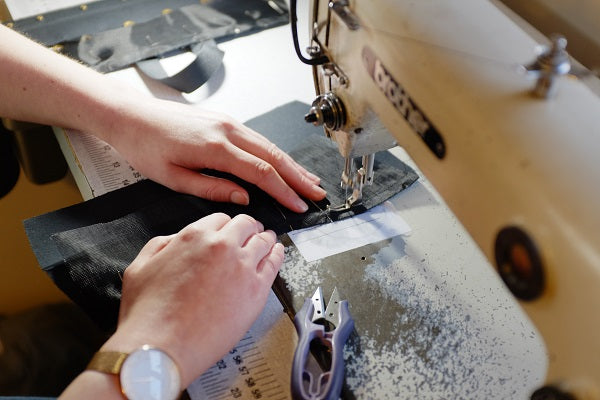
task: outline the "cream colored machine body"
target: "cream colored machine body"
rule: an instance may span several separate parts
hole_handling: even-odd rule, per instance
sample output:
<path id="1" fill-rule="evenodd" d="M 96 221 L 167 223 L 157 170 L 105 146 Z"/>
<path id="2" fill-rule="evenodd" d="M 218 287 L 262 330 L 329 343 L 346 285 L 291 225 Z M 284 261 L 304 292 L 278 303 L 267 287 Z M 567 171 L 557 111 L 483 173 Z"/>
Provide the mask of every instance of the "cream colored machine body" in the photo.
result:
<path id="1" fill-rule="evenodd" d="M 563 76 L 566 66 L 557 64 L 528 75 L 523 67 L 535 60 L 537 43 L 491 2 L 479 0 L 439 1 L 380 0 L 312 1 L 310 58 L 303 60 L 313 64 L 318 98 L 305 119 L 325 126 L 326 133 L 338 143 L 341 155 L 348 160 L 342 180 L 354 190 L 346 206 L 360 200 L 360 189 L 378 176 L 372 174 L 372 154 L 398 144 L 404 147 L 428 177 L 498 271 L 542 334 L 549 353 L 546 391 L 569 393 L 579 399 L 600 399 L 600 99 L 579 80 Z M 557 62 L 557 56 L 545 54 L 545 61 Z M 354 168 L 349 160 L 363 158 Z M 565 47 L 559 39 L 554 45 Z"/>

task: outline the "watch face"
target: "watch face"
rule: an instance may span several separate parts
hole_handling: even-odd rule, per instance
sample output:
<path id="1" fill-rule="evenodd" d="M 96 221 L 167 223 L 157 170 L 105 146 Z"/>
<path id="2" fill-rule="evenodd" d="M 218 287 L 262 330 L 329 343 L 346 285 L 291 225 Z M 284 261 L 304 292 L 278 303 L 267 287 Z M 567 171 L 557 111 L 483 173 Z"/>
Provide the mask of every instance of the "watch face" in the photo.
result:
<path id="1" fill-rule="evenodd" d="M 126 358 L 122 366 L 120 374 L 120 378 L 122 390 L 129 400 L 135 400 L 142 399 L 151 400 L 173 400 L 177 398 L 181 391 L 180 382 L 180 375 L 176 364 L 167 354 L 160 350 L 149 346 L 145 346 L 133 352 Z"/>

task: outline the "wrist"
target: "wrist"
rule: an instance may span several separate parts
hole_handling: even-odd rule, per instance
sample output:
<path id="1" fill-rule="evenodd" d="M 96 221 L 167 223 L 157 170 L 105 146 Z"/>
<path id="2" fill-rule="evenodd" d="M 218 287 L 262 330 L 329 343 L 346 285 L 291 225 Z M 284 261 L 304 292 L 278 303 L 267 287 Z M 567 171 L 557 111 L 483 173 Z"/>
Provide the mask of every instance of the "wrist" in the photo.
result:
<path id="1" fill-rule="evenodd" d="M 168 324 L 159 328 L 151 324 L 147 324 L 148 319 L 134 321 L 126 319 L 120 323 L 116 332 L 105 342 L 99 351 L 113 351 L 129 353 L 146 344 L 160 349 L 169 355 L 178 366 L 181 377 L 182 388 L 186 388 L 201 374 L 217 362 L 225 351 L 217 354 L 214 350 L 219 344 L 202 340 L 191 340 L 183 334 L 181 329 L 174 331 L 169 329 Z M 209 337 L 222 337 L 209 332 L 201 336 L 205 339 Z M 193 349 L 189 348 L 193 345 Z"/>
<path id="2" fill-rule="evenodd" d="M 182 381 L 182 385 L 189 385 L 187 374 L 189 369 L 185 363 L 184 357 L 186 350 L 179 345 L 181 337 L 177 335 L 169 334 L 167 329 L 157 329 L 155 326 L 147 324 L 147 320 L 140 320 L 132 321 L 127 319 L 120 323 L 117 330 L 101 347 L 98 352 L 117 352 L 129 354 L 146 345 L 159 349 L 166 353 L 175 363 L 178 367 Z"/>
<path id="3" fill-rule="evenodd" d="M 152 399 L 157 400 L 174 400 L 178 398 L 183 390 L 179 368 L 173 359 L 163 350 L 148 345 L 144 345 L 130 352 L 123 352 L 100 350 L 92 358 L 86 370 L 97 372 L 113 377 L 111 388 L 115 386 L 114 380 L 117 380 L 119 390 L 127 399 L 134 400 Z"/>
<path id="4" fill-rule="evenodd" d="M 90 107 L 91 112 L 87 113 L 88 117 L 84 127 L 80 130 L 90 133 L 117 148 L 119 147 L 119 141 L 131 130 L 135 130 L 139 123 L 135 121 L 143 120 L 143 116 L 137 115 L 142 107 L 141 103 L 154 99 L 140 93 L 130 86 L 107 77 L 105 80 L 106 86 L 102 93 L 96 93 L 94 100 L 94 104 Z M 136 131 L 131 134 L 135 135 Z"/>
<path id="5" fill-rule="evenodd" d="M 101 398 L 107 400 L 117 400 L 126 399 L 120 389 L 119 377 L 115 375 L 107 374 L 91 370 L 84 370 L 65 390 L 59 397 L 62 400 L 89 398 L 91 393 L 94 393 L 94 397 Z"/>

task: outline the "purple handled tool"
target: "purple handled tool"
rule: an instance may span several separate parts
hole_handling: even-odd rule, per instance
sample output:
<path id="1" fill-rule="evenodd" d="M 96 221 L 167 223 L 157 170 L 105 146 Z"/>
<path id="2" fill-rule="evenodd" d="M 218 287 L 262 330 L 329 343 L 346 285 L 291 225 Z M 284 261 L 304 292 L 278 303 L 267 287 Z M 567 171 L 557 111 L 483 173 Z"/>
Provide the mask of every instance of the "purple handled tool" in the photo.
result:
<path id="1" fill-rule="evenodd" d="M 323 300 L 322 288 L 318 287 L 313 296 L 305 301 L 304 305 L 296 315 L 294 321 L 299 338 L 293 361 L 291 384 L 292 396 L 294 400 L 339 400 L 344 378 L 344 364 L 343 351 L 345 343 L 354 328 L 354 322 L 350 314 L 347 300 L 340 300 L 336 287 L 326 307 Z M 311 348 L 316 348 L 325 353 L 330 369 L 323 371 L 315 372 L 307 367 L 308 355 Z"/>

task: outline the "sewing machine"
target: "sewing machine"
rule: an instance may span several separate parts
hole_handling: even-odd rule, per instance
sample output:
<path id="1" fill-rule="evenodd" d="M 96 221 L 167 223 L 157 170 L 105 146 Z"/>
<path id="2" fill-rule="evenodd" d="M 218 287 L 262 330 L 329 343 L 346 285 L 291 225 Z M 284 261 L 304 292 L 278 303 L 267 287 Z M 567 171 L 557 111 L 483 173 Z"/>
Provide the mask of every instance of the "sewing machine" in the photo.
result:
<path id="1" fill-rule="evenodd" d="M 378 177 L 372 173 L 375 154 L 398 144 L 407 150 L 472 236 L 543 335 L 549 357 L 546 385 L 531 398 L 553 398 L 600 399 L 600 294 L 600 210 L 600 170 L 597 166 L 597 152 L 600 147 L 600 99 L 582 81 L 565 75 L 586 75 L 584 70 L 577 72 L 566 52 L 566 39 L 557 35 L 541 51 L 537 42 L 491 2 L 471 0 L 447 2 L 313 0 L 308 54 L 299 49 L 297 33 L 294 38 L 298 54 L 304 63 L 312 64 L 317 97 L 306 116 L 307 122 L 324 126 L 325 134 L 337 143 L 345 163 L 341 182 L 350 192 L 345 208 L 361 202 L 362 188 Z M 292 0 L 292 29 L 297 32 L 295 4 Z"/>

